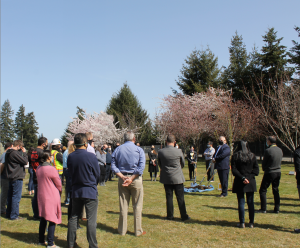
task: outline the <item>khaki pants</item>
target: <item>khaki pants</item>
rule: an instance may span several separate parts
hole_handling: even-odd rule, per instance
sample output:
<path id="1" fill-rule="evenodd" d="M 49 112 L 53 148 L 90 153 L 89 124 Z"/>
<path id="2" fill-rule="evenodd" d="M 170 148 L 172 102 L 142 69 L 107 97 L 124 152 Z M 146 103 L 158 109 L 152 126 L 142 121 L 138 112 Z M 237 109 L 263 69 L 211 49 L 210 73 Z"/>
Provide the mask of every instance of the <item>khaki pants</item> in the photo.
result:
<path id="1" fill-rule="evenodd" d="M 143 183 L 141 175 L 140 177 L 136 178 L 129 186 L 125 187 L 122 186 L 123 180 L 119 178 L 118 184 L 119 196 L 119 202 L 120 210 L 118 230 L 119 234 L 124 235 L 126 234 L 127 230 L 127 222 L 128 208 L 130 200 L 130 196 L 132 196 L 132 202 L 134 218 L 134 225 L 135 235 L 138 236 L 142 234 L 143 230 L 141 225 L 142 219 L 143 196 Z"/>

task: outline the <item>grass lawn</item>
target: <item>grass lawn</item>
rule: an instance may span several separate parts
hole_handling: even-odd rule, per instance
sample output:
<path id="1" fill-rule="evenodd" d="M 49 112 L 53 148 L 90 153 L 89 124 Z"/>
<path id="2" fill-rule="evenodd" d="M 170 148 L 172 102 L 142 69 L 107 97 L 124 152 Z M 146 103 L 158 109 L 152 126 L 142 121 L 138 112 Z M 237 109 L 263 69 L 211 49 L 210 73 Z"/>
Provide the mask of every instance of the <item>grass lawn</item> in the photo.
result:
<path id="1" fill-rule="evenodd" d="M 188 213 L 192 219 L 185 223 L 181 222 L 176 199 L 174 194 L 175 221 L 165 221 L 166 212 L 164 186 L 158 182 L 151 182 L 147 165 L 144 174 L 144 199 L 142 227 L 148 233 L 141 237 L 134 237 L 134 231 L 132 209 L 131 205 L 128 220 L 128 231 L 126 236 L 120 236 L 117 231 L 119 209 L 116 177 L 113 182 L 107 182 L 105 187 L 98 186 L 99 196 L 97 236 L 99 247 L 230 247 L 298 247 L 300 235 L 293 233 L 294 228 L 300 228 L 300 210 L 295 178 L 287 173 L 294 170 L 293 164 L 287 164 L 282 165 L 282 176 L 280 186 L 281 203 L 280 214 L 271 213 L 274 207 L 273 197 L 271 187 L 267 193 L 269 214 L 255 214 L 255 229 L 248 228 L 242 229 L 237 228 L 238 216 L 236 194 L 229 193 L 227 198 L 217 198 L 221 191 L 215 190 L 210 192 L 185 194 L 185 200 Z M 28 173 L 24 181 L 22 198 L 20 204 L 20 216 L 25 219 L 17 221 L 11 221 L 1 217 L 1 247 L 37 247 L 39 222 L 33 220 L 33 215 L 31 205 L 32 196 L 29 196 L 27 189 Z M 55 236 L 55 243 L 61 247 L 67 247 L 67 208 L 62 204 L 62 223 L 56 227 Z M 89 246 L 86 238 L 86 222 L 79 221 L 83 229 L 77 230 L 77 240 L 78 246 L 84 248 Z M 202 178 L 205 172 L 205 162 L 201 160 L 198 164 L 198 183 Z M 255 195 L 255 208 L 260 209 L 259 195 L 257 191 Z M 257 178 L 257 188 L 259 189 L 262 177 L 262 172 Z M 186 180 L 188 177 L 188 169 L 187 164 L 183 170 Z M 219 183 L 217 175 L 213 184 L 216 189 Z M 249 220 L 247 211 L 245 216 L 246 224 Z M 191 181 L 187 181 L 184 185 L 189 185 Z M 64 199 L 64 192 L 61 198 Z"/>

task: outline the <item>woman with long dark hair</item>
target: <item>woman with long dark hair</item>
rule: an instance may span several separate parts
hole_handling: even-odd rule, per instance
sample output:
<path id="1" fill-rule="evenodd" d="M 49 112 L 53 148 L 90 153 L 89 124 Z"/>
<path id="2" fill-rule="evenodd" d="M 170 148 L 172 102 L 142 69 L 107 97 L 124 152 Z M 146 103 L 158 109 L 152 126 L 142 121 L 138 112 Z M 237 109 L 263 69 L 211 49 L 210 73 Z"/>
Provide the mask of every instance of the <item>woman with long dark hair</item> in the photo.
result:
<path id="1" fill-rule="evenodd" d="M 151 181 L 153 181 L 152 173 L 154 173 L 154 181 L 156 181 L 158 169 L 157 158 L 157 152 L 155 151 L 155 147 L 153 144 L 151 147 L 151 151 L 148 152 L 149 160 L 149 165 L 148 172 L 150 173 Z"/>
<path id="2" fill-rule="evenodd" d="M 252 228 L 254 227 L 254 194 L 257 190 L 255 176 L 259 175 L 259 169 L 257 161 L 255 154 L 251 153 L 247 140 L 238 142 L 236 151 L 233 155 L 231 161 L 232 172 L 235 177 L 234 180 L 232 192 L 237 194 L 238 204 L 238 209 L 240 224 L 239 222 L 238 227 L 243 228 L 245 227 L 245 217 L 244 219 L 245 212 L 244 210 L 245 200 L 244 196 L 246 192 L 248 209 L 249 213 L 249 227 Z"/>
<path id="3" fill-rule="evenodd" d="M 49 150 L 45 150 L 42 156 L 40 161 L 41 163 L 36 170 L 36 174 L 38 183 L 38 195 L 37 195 L 39 210 L 40 221 L 39 232 L 39 244 L 44 245 L 45 243 L 45 236 L 44 236 L 47 225 L 47 222 L 49 222 L 48 229 L 48 242 L 47 247 L 59 247 L 54 244 L 54 233 L 56 224 L 61 224 L 61 208 L 60 195 L 62 191 L 62 187 L 61 180 L 57 171 L 51 164 L 54 158 Z"/>

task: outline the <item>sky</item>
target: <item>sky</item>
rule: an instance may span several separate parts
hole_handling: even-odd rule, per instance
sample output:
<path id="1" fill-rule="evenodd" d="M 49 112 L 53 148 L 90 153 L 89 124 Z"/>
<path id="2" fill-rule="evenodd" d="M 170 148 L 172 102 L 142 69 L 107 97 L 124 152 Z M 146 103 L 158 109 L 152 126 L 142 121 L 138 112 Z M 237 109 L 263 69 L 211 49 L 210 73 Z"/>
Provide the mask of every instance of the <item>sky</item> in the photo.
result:
<path id="1" fill-rule="evenodd" d="M 185 60 L 195 48 L 199 50 L 209 47 L 218 59 L 219 67 L 229 65 L 229 53 L 228 49 L 232 37 L 236 31 L 242 36 L 248 52 L 255 46 L 260 50 L 263 45 L 262 37 L 270 28 L 274 27 L 279 37 L 283 37 L 282 44 L 291 49 L 293 40 L 300 42 L 294 27 L 300 25 L 299 11 L 300 1 L 258 0 L 249 1 L 233 0 L 222 1 L 186 0 L 142 1 L 58 0 L 45 1 L 37 0 L 1 0 L 1 106 L 8 98 L 15 113 L 23 103 L 26 113 L 34 112 L 41 133 L 51 141 L 55 138 L 60 138 L 68 124 L 76 114 L 76 105 L 90 113 L 104 111 L 112 96 L 119 91 L 126 81 L 152 119 L 154 117 L 162 97 L 172 93 L 171 87 L 178 90 L 176 82 Z"/>

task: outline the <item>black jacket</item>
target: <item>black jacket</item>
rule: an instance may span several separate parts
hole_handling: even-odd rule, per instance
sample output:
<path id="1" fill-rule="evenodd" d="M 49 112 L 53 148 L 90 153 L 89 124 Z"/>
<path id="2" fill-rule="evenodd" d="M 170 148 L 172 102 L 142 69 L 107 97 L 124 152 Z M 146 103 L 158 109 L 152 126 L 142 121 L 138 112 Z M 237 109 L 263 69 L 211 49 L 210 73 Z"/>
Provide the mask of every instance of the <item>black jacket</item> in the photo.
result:
<path id="1" fill-rule="evenodd" d="M 262 168 L 263 170 L 266 174 L 270 173 L 281 172 L 281 163 L 283 155 L 283 153 L 281 149 L 279 147 L 275 146 L 272 146 L 265 150 L 264 157 L 262 164 Z"/>
<path id="2" fill-rule="evenodd" d="M 216 152 L 213 157 L 213 159 L 214 157 L 216 162 L 215 165 L 215 169 L 219 170 L 223 170 L 230 169 L 229 163 L 230 153 L 230 148 L 226 143 L 219 148 L 217 148 Z M 219 149 L 219 151 L 217 150 Z"/>
<path id="3" fill-rule="evenodd" d="M 294 162 L 295 170 L 297 174 L 300 173 L 300 146 L 295 150 L 294 155 Z"/>
<path id="4" fill-rule="evenodd" d="M 249 153 L 248 158 L 244 163 L 240 158 L 240 152 L 237 152 L 233 154 L 231 161 L 232 172 L 235 177 L 234 180 L 232 192 L 234 193 L 245 192 L 256 192 L 256 182 L 255 178 L 259 173 L 259 168 L 256 157 L 253 153 Z M 245 178 L 249 180 L 249 184 L 244 184 L 243 182 L 243 178 Z"/>
<path id="5" fill-rule="evenodd" d="M 192 162 L 197 162 L 197 157 L 198 159 L 197 152 L 195 151 L 189 151 L 187 154 L 187 156 L 188 164 L 192 164 Z"/>
<path id="6" fill-rule="evenodd" d="M 27 153 L 23 153 L 22 151 L 18 151 L 13 149 L 9 149 L 6 153 L 5 158 L 5 171 L 6 175 L 9 180 L 13 181 L 26 178 L 25 177 L 25 170 L 24 166 L 27 165 L 28 161 L 28 157 Z"/>

